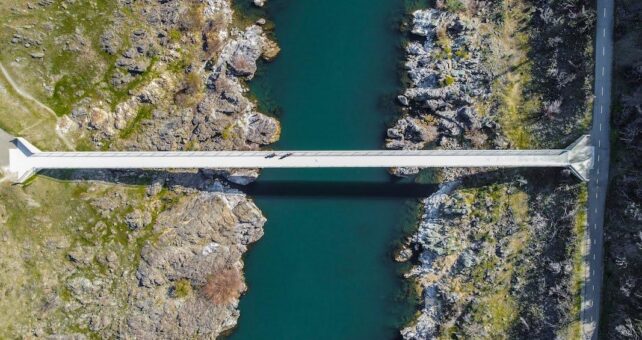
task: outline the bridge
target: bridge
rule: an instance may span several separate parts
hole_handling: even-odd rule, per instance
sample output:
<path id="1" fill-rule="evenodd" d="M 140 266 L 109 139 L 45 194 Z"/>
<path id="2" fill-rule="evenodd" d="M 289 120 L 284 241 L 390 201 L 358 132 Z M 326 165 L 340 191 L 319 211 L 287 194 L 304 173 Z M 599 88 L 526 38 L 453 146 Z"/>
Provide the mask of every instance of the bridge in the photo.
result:
<path id="1" fill-rule="evenodd" d="M 568 168 L 583 181 L 588 181 L 590 169 L 593 165 L 593 147 L 589 144 L 590 136 L 583 136 L 566 149 L 534 150 L 381 150 L 347 151 L 202 151 L 112 152 L 43 152 L 21 137 L 13 139 L 8 151 L 8 160 L 3 169 L 17 182 L 23 182 L 40 169 L 166 169 L 189 168 L 285 168 L 388 167 L 485 167 L 496 168 L 519 167 L 549 167 Z"/>

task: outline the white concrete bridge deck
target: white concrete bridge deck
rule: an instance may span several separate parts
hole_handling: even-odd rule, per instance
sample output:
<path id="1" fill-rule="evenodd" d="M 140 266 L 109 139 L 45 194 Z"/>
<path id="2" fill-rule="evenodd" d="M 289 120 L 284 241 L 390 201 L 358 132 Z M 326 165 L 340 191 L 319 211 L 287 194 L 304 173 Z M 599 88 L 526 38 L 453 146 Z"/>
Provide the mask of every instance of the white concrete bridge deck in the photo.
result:
<path id="1" fill-rule="evenodd" d="M 568 148 L 549 150 L 378 150 L 352 151 L 213 151 L 183 152 L 42 152 L 22 138 L 17 138 L 13 141 L 14 147 L 9 150 L 9 161 L 8 170 L 20 183 L 40 169 L 128 169 L 132 168 L 149 169 L 174 168 L 291 168 L 372 167 L 556 167 L 569 167 L 581 180 L 587 180 L 589 171 L 592 166 L 593 147 L 588 144 L 589 140 L 588 136 L 584 136 Z"/>

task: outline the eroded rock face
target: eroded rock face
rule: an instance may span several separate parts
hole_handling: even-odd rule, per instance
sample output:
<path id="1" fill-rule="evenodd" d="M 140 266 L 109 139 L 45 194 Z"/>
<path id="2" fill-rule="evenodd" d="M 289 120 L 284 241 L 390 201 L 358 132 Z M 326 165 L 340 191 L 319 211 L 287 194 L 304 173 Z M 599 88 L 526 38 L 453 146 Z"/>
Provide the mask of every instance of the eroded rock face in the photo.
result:
<path id="1" fill-rule="evenodd" d="M 404 106 L 405 116 L 387 131 L 386 147 L 392 149 L 424 149 L 430 142 L 442 147 L 457 145 L 458 136 L 470 131 L 479 131 L 483 124 L 483 119 L 473 106 L 475 102 L 486 100 L 490 96 L 489 76 L 481 61 L 480 39 L 477 35 L 478 22 L 460 15 L 435 9 L 414 11 L 411 32 L 420 37 L 417 41 L 410 42 L 406 48 L 407 57 L 405 65 L 411 84 L 398 99 L 399 103 Z M 393 173 L 404 175 L 417 173 L 415 169 L 397 170 Z"/>
<path id="2" fill-rule="evenodd" d="M 214 338 L 221 333 L 234 327 L 239 314 L 238 308 L 238 297 L 246 288 L 242 280 L 237 292 L 225 303 L 210 300 L 202 291 L 210 278 L 231 269 L 242 274 L 243 265 L 241 257 L 249 244 L 258 240 L 263 234 L 265 219 L 257 207 L 242 194 L 197 193 L 184 198 L 169 210 L 160 214 L 154 227 L 154 232 L 161 235 L 157 241 L 148 243 L 143 247 L 140 264 L 136 273 L 137 285 L 133 285 L 129 293 L 131 297 L 131 306 L 122 324 L 124 328 L 118 332 L 125 337 L 149 338 L 168 337 L 174 338 L 199 337 Z M 176 289 L 178 282 L 184 282 L 192 288 L 184 297 L 167 293 Z"/>
<path id="3" fill-rule="evenodd" d="M 255 204 L 243 194 L 230 189 L 221 177 L 235 184 L 248 184 L 258 177 L 258 169 L 235 169 L 170 172 L 148 172 L 76 171 L 68 175 L 70 180 L 96 180 L 110 185 L 91 184 L 78 190 L 88 209 L 96 213 L 78 235 L 101 235 L 90 242 L 57 246 L 70 249 L 64 252 L 64 273 L 60 279 L 60 290 L 66 295 L 52 294 L 45 307 L 64 316 L 38 319 L 33 326 L 25 324 L 15 334 L 67 338 L 84 337 L 71 330 L 82 329 L 104 338 L 156 339 L 161 338 L 216 338 L 237 325 L 239 297 L 246 290 L 242 258 L 249 245 L 262 237 L 265 219 Z M 272 60 L 279 52 L 279 45 L 269 39 L 261 23 L 242 28 L 235 28 L 230 0 L 206 0 L 202 1 L 155 1 L 143 2 L 121 1 L 113 6 L 114 16 L 100 36 L 97 49 L 111 56 L 103 82 L 96 89 L 96 96 L 86 96 L 72 104 L 71 114 L 59 120 L 57 129 L 60 133 L 88 143 L 89 148 L 116 150 L 254 150 L 278 140 L 281 126 L 277 120 L 258 111 L 255 103 L 247 98 L 245 82 L 254 77 L 259 59 Z M 126 194 L 120 183 L 151 176 L 151 183 L 144 193 Z M 134 13 L 141 19 L 130 33 L 125 11 Z M 90 43 L 79 38 L 78 46 L 68 45 L 75 50 Z M 107 88 L 118 95 L 106 95 Z"/>
<path id="4" fill-rule="evenodd" d="M 232 13 L 228 0 L 211 1 L 200 7 L 190 7 L 180 2 L 163 2 L 148 6 L 146 21 L 159 30 L 157 35 L 142 29 L 134 31 L 129 38 L 133 44 L 131 48 L 121 51 L 119 39 L 114 27 L 104 33 L 100 41 L 103 50 L 111 54 L 120 54 L 111 82 L 125 89 L 132 80 L 142 78 L 141 74 L 149 74 L 152 68 L 159 75 L 130 90 L 129 98 L 110 107 L 108 103 L 87 99 L 77 103 L 69 119 L 59 121 L 59 131 L 89 137 L 96 147 L 103 147 L 107 142 L 112 149 L 161 150 L 251 150 L 278 140 L 280 132 L 279 121 L 256 111 L 256 105 L 245 96 L 247 90 L 240 81 L 252 79 L 256 71 L 258 58 L 272 60 L 279 52 L 279 46 L 269 39 L 260 25 L 252 25 L 242 30 L 231 27 Z M 172 71 L 173 65 L 186 58 L 179 44 L 174 44 L 168 39 L 169 32 L 177 29 L 186 31 L 191 40 L 204 38 L 202 54 L 212 58 L 195 59 L 179 72 Z"/>
<path id="5" fill-rule="evenodd" d="M 578 254 L 578 242 L 584 237 L 576 235 L 579 187 L 562 173 L 547 169 L 542 176 L 519 172 L 485 172 L 478 169 L 449 169 L 439 170 L 442 183 L 438 191 L 422 201 L 423 212 L 417 232 L 407 238 L 394 257 L 398 261 L 417 260 L 405 275 L 421 293 L 420 311 L 414 320 L 400 331 L 403 339 L 428 339 L 445 337 L 478 338 L 524 337 L 559 338 L 569 337 L 568 322 L 578 317 L 570 306 L 579 295 L 573 284 L 573 260 L 569 254 Z M 469 2 L 461 2 L 470 12 L 466 15 L 445 11 L 443 3 L 437 2 L 438 9 L 419 10 L 413 13 L 411 31 L 414 39 L 406 46 L 406 64 L 410 86 L 397 99 L 404 114 L 387 132 L 386 147 L 393 149 L 441 148 L 446 149 L 501 149 L 510 147 L 509 139 L 515 144 L 515 135 L 504 137 L 507 132 L 498 122 L 503 120 L 507 104 L 503 99 L 505 88 L 496 88 L 497 78 L 509 84 L 504 75 L 519 66 L 510 61 L 497 66 L 510 52 L 482 31 L 494 28 L 492 16 L 506 13 L 504 9 L 471 7 Z M 415 175 L 421 169 L 397 168 L 390 171 L 399 176 Z M 581 15 L 562 9 L 560 22 L 573 21 Z M 563 111 L 561 102 L 550 102 L 542 106 L 552 112 Z M 528 127 L 537 130 L 546 125 L 547 134 L 556 129 L 539 120 Z M 549 28 L 549 24 L 532 29 L 536 33 Z M 536 8 L 554 17 L 551 9 Z M 545 71 L 531 76 L 546 78 Z M 559 37 L 551 41 L 558 45 L 561 41 Z M 519 60 L 530 62 L 530 55 Z M 528 42 L 533 46 L 540 46 L 540 42 Z M 543 84 L 551 79 L 538 79 Z"/>

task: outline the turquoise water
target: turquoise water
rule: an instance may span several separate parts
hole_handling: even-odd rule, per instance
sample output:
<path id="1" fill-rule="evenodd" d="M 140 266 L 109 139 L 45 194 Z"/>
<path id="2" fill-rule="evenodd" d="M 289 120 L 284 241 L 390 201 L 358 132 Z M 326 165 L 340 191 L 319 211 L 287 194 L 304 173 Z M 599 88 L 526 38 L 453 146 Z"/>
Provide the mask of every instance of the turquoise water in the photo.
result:
<path id="1" fill-rule="evenodd" d="M 412 223 L 414 196 L 427 189 L 391 178 L 385 169 L 340 169 L 280 170 L 265 170 L 259 181 L 247 189 L 268 219 L 264 236 L 249 252 L 246 258 L 246 277 L 250 291 L 241 299 L 239 327 L 232 334 L 231 339 L 389 339 L 397 337 L 400 322 L 412 314 L 412 306 L 404 295 L 403 281 L 399 274 L 400 266 L 392 261 L 392 250 L 402 234 L 404 226 Z M 264 66 L 250 85 L 266 111 L 275 112 L 282 124 L 282 137 L 274 149 L 381 149 L 386 125 L 396 114 L 393 99 L 398 90 L 399 19 L 403 13 L 403 2 L 394 0 L 269 0 L 266 16 L 276 24 L 275 35 L 283 51 L 274 62 Z"/>

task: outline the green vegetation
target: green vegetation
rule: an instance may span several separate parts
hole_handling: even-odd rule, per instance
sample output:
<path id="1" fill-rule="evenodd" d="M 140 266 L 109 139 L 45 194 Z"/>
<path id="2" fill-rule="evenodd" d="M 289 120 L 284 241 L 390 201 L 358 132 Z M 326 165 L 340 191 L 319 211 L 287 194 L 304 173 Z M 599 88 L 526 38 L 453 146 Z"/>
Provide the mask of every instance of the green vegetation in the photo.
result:
<path id="1" fill-rule="evenodd" d="M 528 23 L 531 13 L 530 5 L 523 1 L 517 0 L 505 0 L 501 11 L 503 19 L 500 26 L 482 26 L 492 34 L 492 44 L 501 47 L 502 55 L 492 55 L 491 58 L 495 72 L 504 76 L 497 78 L 492 84 L 493 101 L 498 102 L 498 119 L 506 136 L 517 148 L 524 149 L 536 147 L 535 141 L 529 128 L 529 123 L 535 115 L 539 113 L 542 105 L 540 97 L 528 92 L 532 79 L 532 65 L 529 59 L 528 54 L 530 49 L 528 31 L 521 28 Z"/>
<path id="2" fill-rule="evenodd" d="M 229 140 L 233 137 L 235 132 L 234 131 L 235 125 L 236 127 L 235 123 L 232 123 L 225 127 L 221 133 L 221 137 L 225 140 Z"/>
<path id="3" fill-rule="evenodd" d="M 181 279 L 177 281 L 175 285 L 172 293 L 175 298 L 184 298 L 192 294 L 192 286 L 189 280 L 185 279 Z"/>
<path id="4" fill-rule="evenodd" d="M 125 128 L 121 130 L 119 137 L 123 139 L 129 138 L 131 135 L 140 130 L 142 121 L 152 119 L 153 107 L 154 106 L 147 104 L 141 106 L 138 110 L 137 114 L 133 120 L 131 120 Z"/>
<path id="5" fill-rule="evenodd" d="M 464 4 L 459 0 L 445 0 L 444 7 L 444 9 L 450 12 L 454 13 L 464 11 L 466 8 Z"/>
<path id="6" fill-rule="evenodd" d="M 567 248 L 567 256 L 572 260 L 573 268 L 571 279 L 571 294 L 573 298 L 570 314 L 574 316 L 575 320 L 570 323 L 563 332 L 564 337 L 568 339 L 578 339 L 581 335 L 581 324 L 580 320 L 582 287 L 585 280 L 585 272 L 584 257 L 586 253 L 586 249 L 584 245 L 588 218 L 587 215 L 588 193 L 587 185 L 583 184 L 580 188 L 577 204 L 579 208 L 577 212 L 572 230 L 572 239 Z"/>
<path id="7" fill-rule="evenodd" d="M 446 75 L 443 80 L 443 86 L 449 86 L 454 84 L 455 80 L 451 75 Z"/>
<path id="8" fill-rule="evenodd" d="M 528 70 L 523 70 L 523 72 L 518 72 L 508 75 L 506 81 L 501 85 L 504 86 L 503 91 L 498 89 L 500 103 L 499 114 L 499 120 L 507 137 L 517 148 L 522 149 L 533 148 L 535 143 L 526 123 L 539 109 L 541 105 L 539 98 L 534 97 L 524 98 L 523 86 L 531 79 L 528 74 Z M 527 68 L 527 65 L 521 66 Z"/>
<path id="9" fill-rule="evenodd" d="M 42 304 L 56 293 L 62 301 L 69 301 L 72 297 L 66 283 L 76 277 L 106 280 L 116 277 L 120 280 L 135 272 L 140 260 L 140 252 L 144 243 L 156 237 L 150 225 L 137 231 L 131 231 L 124 221 L 124 216 L 136 209 L 151 211 L 153 221 L 166 205 L 163 201 L 171 196 L 165 191 L 150 199 L 146 194 L 146 186 L 138 185 L 116 187 L 82 182 L 70 182 L 43 176 L 35 176 L 27 183 L 21 186 L 0 185 L 0 233 L 3 237 L 3 246 L 0 250 L 0 270 L 13 273 L 9 276 L 0 276 L 0 309 L 16 311 L 0 317 L 0 338 L 11 338 L 15 336 L 16 326 L 32 324 L 35 319 L 41 317 Z M 58 322 L 68 331 L 80 331 L 84 334 L 91 335 L 90 331 L 79 324 L 75 313 L 51 308 L 48 317 Z M 48 172 L 56 178 L 66 178 L 66 172 Z M 104 259 L 107 254 L 115 254 L 112 264 L 106 263 Z M 125 285 L 111 285 L 111 290 L 125 289 Z M 71 253 L 88 260 L 71 260 Z M 161 204 L 154 204 L 157 199 Z"/>
<path id="10" fill-rule="evenodd" d="M 25 89 L 46 104 L 59 116 L 69 114 L 73 106 L 82 99 L 89 98 L 110 103 L 114 107 L 126 97 L 129 91 L 149 79 L 146 72 L 137 77 L 123 88 L 115 88 L 110 82 L 118 55 L 111 55 L 101 50 L 101 37 L 112 25 L 114 16 L 119 12 L 117 2 L 106 0 L 68 2 L 58 1 L 47 7 L 38 7 L 26 12 L 16 12 L 6 15 L 8 24 L 0 33 L 1 38 L 8 41 L 15 31 L 9 27 L 28 26 L 38 22 L 49 22 L 53 30 L 47 32 L 46 38 L 42 40 L 42 50 L 46 51 L 44 58 L 38 60 L 29 57 L 30 50 L 19 44 L 15 44 L 0 52 L 0 59 L 6 62 L 18 58 L 22 59 L 20 80 Z M 120 52 L 130 46 L 129 39 L 131 32 L 140 27 L 133 22 L 127 22 L 134 17 L 131 11 L 119 11 L 124 24 L 115 32 L 121 41 Z M 43 83 L 51 86 L 52 92 L 47 94 L 42 86 L 35 86 Z M 153 63 L 148 69 L 153 69 Z"/>
<path id="11" fill-rule="evenodd" d="M 460 50 L 455 51 L 454 55 L 461 59 L 468 59 L 470 57 L 468 51 L 467 51 L 463 49 L 458 49 Z"/>
<path id="12" fill-rule="evenodd" d="M 460 295 L 461 301 L 472 301 L 456 308 L 464 308 L 470 316 L 469 321 L 450 324 L 442 328 L 439 337 L 445 339 L 464 337 L 486 337 L 490 339 L 507 338 L 519 315 L 518 297 L 514 295 L 512 282 L 516 277 L 525 278 L 527 270 L 526 266 L 520 258 L 526 250 L 528 242 L 531 238 L 529 210 L 529 197 L 526 192 L 506 184 L 494 184 L 473 188 L 459 189 L 455 195 L 462 206 L 470 210 L 469 217 L 479 221 L 470 236 L 455 234 L 451 236 L 460 239 L 470 239 L 481 243 L 484 247 L 476 255 L 478 263 L 465 270 L 464 275 L 453 276 L 446 284 L 451 287 L 451 292 Z M 497 226 L 505 225 L 509 219 L 517 224 L 517 229 L 507 235 Z M 476 327 L 483 327 L 487 335 L 468 333 Z M 503 255 L 499 256 L 496 249 L 501 245 Z M 441 262 L 445 264 L 453 263 L 446 258 Z M 452 254 L 455 259 L 460 255 L 456 252 Z M 465 298 L 475 296 L 472 300 Z"/>
<path id="13" fill-rule="evenodd" d="M 440 49 L 435 57 L 438 59 L 452 59 L 452 45 L 453 43 L 451 39 L 448 35 L 447 31 L 445 27 L 441 27 L 437 29 L 437 39 L 436 44 Z"/>
<path id="14" fill-rule="evenodd" d="M 14 135 L 19 135 L 28 139 L 35 145 L 43 150 L 48 150 L 52 149 L 63 150 L 68 149 L 65 143 L 55 132 L 56 116 L 32 101 L 25 98 L 18 93 L 11 85 L 10 81 L 0 72 L 0 106 L 0 128 Z M 20 120 L 15 118 L 20 116 Z"/>
<path id="15" fill-rule="evenodd" d="M 509 293 L 509 289 L 502 289 L 500 291 L 476 300 L 472 307 L 472 316 L 474 321 L 478 323 L 483 324 L 488 331 L 488 334 L 481 338 L 494 339 L 508 339 L 508 336 L 510 328 L 516 320 L 518 307 L 515 298 Z"/>

